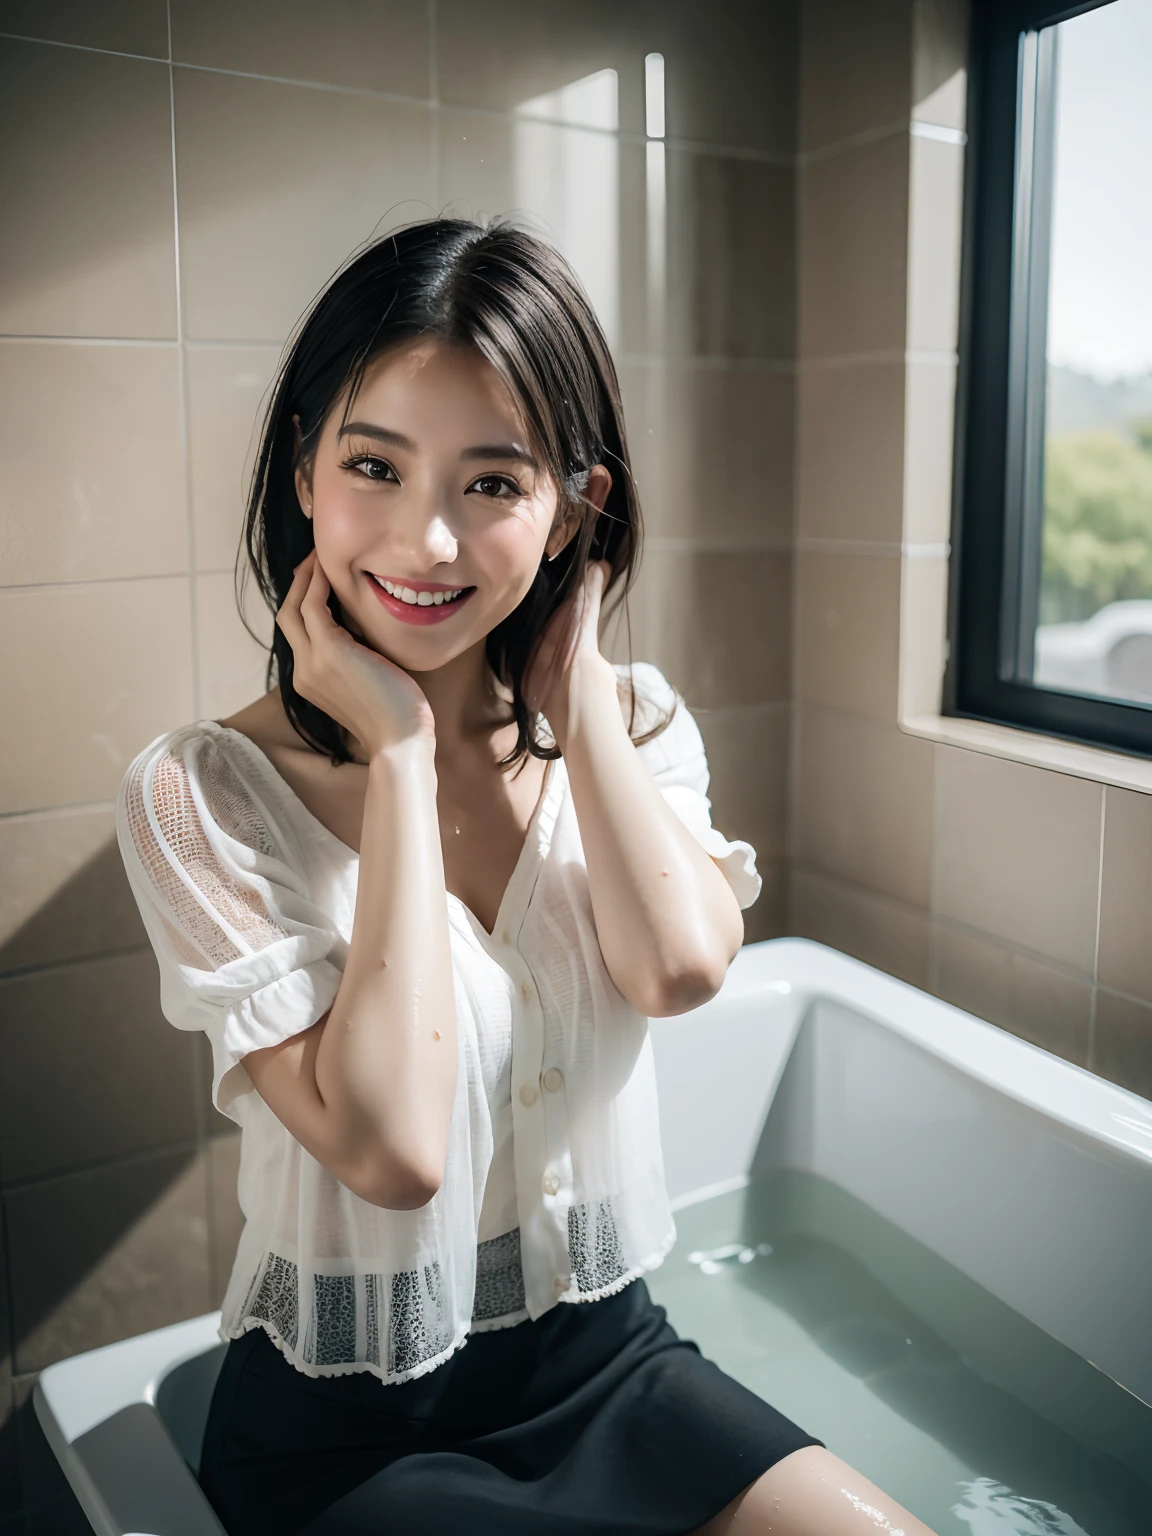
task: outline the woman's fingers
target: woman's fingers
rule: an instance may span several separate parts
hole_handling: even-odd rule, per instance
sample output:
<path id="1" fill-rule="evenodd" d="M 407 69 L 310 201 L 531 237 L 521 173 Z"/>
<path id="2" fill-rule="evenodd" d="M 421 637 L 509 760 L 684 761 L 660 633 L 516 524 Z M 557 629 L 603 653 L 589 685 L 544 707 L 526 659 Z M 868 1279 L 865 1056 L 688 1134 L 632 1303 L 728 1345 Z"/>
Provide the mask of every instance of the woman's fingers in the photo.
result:
<path id="1" fill-rule="evenodd" d="M 310 579 L 301 601 L 300 612 L 310 639 L 315 642 L 338 628 L 327 604 L 332 589 L 318 558 L 313 553 Z"/>
<path id="2" fill-rule="evenodd" d="M 276 615 L 276 622 L 295 651 L 301 641 L 306 639 L 306 633 L 300 610 L 311 579 L 315 557 L 314 550 L 295 570 L 293 580 L 282 604 Z"/>

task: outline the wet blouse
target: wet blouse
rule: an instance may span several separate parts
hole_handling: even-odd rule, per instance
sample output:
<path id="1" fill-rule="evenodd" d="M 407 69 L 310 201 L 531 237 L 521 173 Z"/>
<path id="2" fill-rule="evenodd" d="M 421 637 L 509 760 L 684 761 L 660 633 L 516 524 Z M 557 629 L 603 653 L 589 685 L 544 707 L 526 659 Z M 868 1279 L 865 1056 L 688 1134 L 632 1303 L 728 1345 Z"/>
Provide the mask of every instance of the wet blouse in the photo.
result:
<path id="1" fill-rule="evenodd" d="M 158 737 L 130 766 L 117 806 L 120 847 L 160 967 L 162 1011 L 177 1028 L 204 1030 L 214 1053 L 214 1104 L 242 1127 L 239 1197 L 246 1222 L 223 1307 L 222 1337 L 262 1326 L 296 1367 L 313 1377 L 365 1370 L 398 1383 L 435 1368 L 473 1332 L 538 1317 L 556 1304 L 601 1298 L 659 1264 L 675 1236 L 662 1169 L 654 1073 L 647 1023 L 618 992 L 605 969 L 596 934 L 580 837 L 563 761 L 552 762 L 491 936 L 457 897 L 446 895 L 457 1004 L 459 1065 L 443 1185 L 428 1205 L 413 1211 L 382 1210 L 353 1195 L 299 1145 L 252 1088 L 241 1058 L 308 1028 L 329 1009 L 337 993 L 352 931 L 359 857 L 313 817 L 260 750 L 243 735 L 211 721 Z M 671 806 L 725 873 L 743 907 L 753 902 L 761 886 L 749 844 L 728 841 L 711 825 L 704 746 L 690 713 L 654 666 L 634 665 L 638 732 L 672 709 L 668 728 L 637 748 Z"/>

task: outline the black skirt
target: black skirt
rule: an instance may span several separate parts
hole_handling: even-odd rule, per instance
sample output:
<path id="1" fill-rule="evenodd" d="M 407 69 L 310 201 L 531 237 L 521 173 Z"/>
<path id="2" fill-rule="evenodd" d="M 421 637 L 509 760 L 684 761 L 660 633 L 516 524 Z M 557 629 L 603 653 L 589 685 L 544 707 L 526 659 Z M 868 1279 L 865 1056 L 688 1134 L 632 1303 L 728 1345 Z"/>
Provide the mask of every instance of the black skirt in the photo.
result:
<path id="1" fill-rule="evenodd" d="M 641 1280 L 599 1302 L 557 1305 L 539 1320 L 472 1337 L 463 1349 L 430 1374 L 400 1385 L 385 1385 L 368 1372 L 317 1380 L 295 1370 L 259 1328 L 230 1344 L 212 1401 L 201 1461 L 201 1482 L 230 1536 L 452 1536 L 593 1536 L 688 1536 L 778 1461 L 797 1449 L 820 1444 L 679 1338 Z"/>

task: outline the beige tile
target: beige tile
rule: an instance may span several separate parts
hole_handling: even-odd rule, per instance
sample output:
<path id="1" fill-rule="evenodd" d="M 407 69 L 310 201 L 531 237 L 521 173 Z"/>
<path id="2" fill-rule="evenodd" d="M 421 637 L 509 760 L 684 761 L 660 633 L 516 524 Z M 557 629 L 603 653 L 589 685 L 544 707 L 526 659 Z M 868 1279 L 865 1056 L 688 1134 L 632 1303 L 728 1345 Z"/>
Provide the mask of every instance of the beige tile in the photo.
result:
<path id="1" fill-rule="evenodd" d="M 1106 790 L 1106 800 L 1101 897 L 1098 977 L 1101 984 L 1152 1003 L 1152 949 L 1148 935 L 1148 915 L 1152 907 L 1152 797 L 1111 787 Z"/>
<path id="2" fill-rule="evenodd" d="M 229 572 L 197 576 L 196 583 L 199 702 L 197 713 L 203 719 L 223 719 L 267 692 L 265 674 L 273 621 L 250 581 L 246 590 L 247 618 L 256 633 L 267 637 L 267 644 L 259 645 L 245 627 L 236 602 L 234 576 Z"/>
<path id="3" fill-rule="evenodd" d="M 641 581 L 632 601 L 635 656 L 658 664 L 693 707 L 718 709 L 726 706 L 783 702 L 788 696 L 790 620 L 790 556 L 779 552 L 712 553 L 652 549 L 647 553 Z"/>
<path id="4" fill-rule="evenodd" d="M 429 28 L 424 0 L 326 0 L 322 8 L 307 0 L 247 0 L 240 6 L 225 0 L 171 0 L 172 56 L 178 62 L 246 73 L 337 85 L 421 98 L 431 95 Z"/>
<path id="5" fill-rule="evenodd" d="M 754 904 L 743 912 L 744 926 L 744 943 L 749 944 L 784 936 L 788 931 L 786 911 L 786 885 L 787 867 L 784 861 L 778 860 L 758 866 L 763 883 L 760 895 Z"/>
<path id="6" fill-rule="evenodd" d="M 969 7 L 965 0 L 913 0 L 912 115 L 916 120 L 961 129 L 965 128 L 967 83 L 966 72 L 969 49 Z"/>
<path id="7" fill-rule="evenodd" d="M 1098 989 L 1091 1066 L 1096 1073 L 1148 1099 L 1152 1099 L 1152 1010 L 1137 1002 Z"/>
<path id="8" fill-rule="evenodd" d="M 798 558 L 798 589 L 799 697 L 810 702 L 871 715 L 885 721 L 895 722 L 898 680 L 901 561 L 894 556 L 803 551 Z"/>
<path id="9" fill-rule="evenodd" d="M 902 537 L 902 480 L 903 476 L 904 368 L 901 362 L 826 367 L 817 365 L 802 368 L 798 382 L 799 404 L 797 467 L 798 487 L 798 531 L 802 536 L 899 543 Z"/>
<path id="10" fill-rule="evenodd" d="M 116 842 L 114 811 L 102 807 L 0 818 L 0 932 L 0 972 L 82 958 L 146 943 L 146 938 L 124 871 Z"/>
<path id="11" fill-rule="evenodd" d="M 912 906 L 926 908 L 930 899 L 932 854 L 933 747 L 866 716 L 803 706 L 798 713 L 799 742 L 793 792 L 793 856 L 802 864 L 896 898 Z"/>
<path id="12" fill-rule="evenodd" d="M 542 115 L 599 126 L 610 126 L 599 104 L 577 89 L 556 100 L 556 95 L 606 69 L 617 71 L 617 122 L 629 132 L 644 132 L 643 63 L 649 33 L 634 8 L 612 5 L 606 0 L 585 0 L 577 7 L 560 0 L 536 0 L 528 7 L 519 0 L 438 0 L 436 13 L 437 63 L 440 101 L 452 105 L 509 113 L 530 103 Z"/>
<path id="13" fill-rule="evenodd" d="M 800 356 L 805 359 L 875 352 L 903 352 L 905 342 L 908 176 L 908 134 L 897 133 L 804 166 L 801 175 L 799 306 Z"/>
<path id="14" fill-rule="evenodd" d="M 845 140 L 851 136 L 907 118 L 910 104 L 912 30 L 909 0 L 875 0 L 865 7 L 850 0 L 810 0 L 801 7 L 801 60 L 800 149 L 807 152 Z"/>
<path id="15" fill-rule="evenodd" d="M 208 1232 L 205 1165 L 201 1154 L 167 1153 L 24 1186 L 5 1195 L 17 1368 L 23 1372 L 41 1369 L 59 1359 L 200 1314 L 209 1309 Z M 44 1233 L 67 1234 L 67 1241 L 45 1242 Z"/>
<path id="16" fill-rule="evenodd" d="M 923 989 L 928 987 L 930 921 L 926 911 L 802 868 L 794 868 L 789 881 L 789 933 L 821 942 Z"/>
<path id="17" fill-rule="evenodd" d="M 113 798 L 131 758 L 157 734 L 189 720 L 193 704 L 187 579 L 165 579 L 0 592 L 0 654 L 28 654 L 29 636 L 36 637 L 35 664 L 6 669 L 0 681 L 0 715 L 21 742 L 21 750 L 0 759 L 0 814 Z"/>
<path id="18" fill-rule="evenodd" d="M 934 989 L 942 998 L 1043 1048 L 1080 1066 L 1087 1065 L 1093 987 L 1087 980 L 1077 979 L 1034 959 L 1010 951 L 982 937 L 936 923 L 934 935 Z"/>
<path id="19" fill-rule="evenodd" d="M 232 569 L 240 546 L 250 475 L 258 447 L 264 411 L 279 357 L 278 347 L 240 347 L 189 348 L 186 359 L 189 437 L 189 459 L 196 562 L 199 570 Z"/>
<path id="20" fill-rule="evenodd" d="M 793 167 L 672 149 L 667 154 L 667 351 L 695 356 L 789 360 L 795 353 L 795 172 Z"/>
<path id="21" fill-rule="evenodd" d="M 198 1128 L 193 1079 L 195 1057 L 192 1036 L 169 1025 L 160 1013 L 158 972 L 151 948 L 0 980 L 0 1012 L 7 1023 L 0 1041 L 0 1163 L 6 1181 L 21 1181 L 67 1168 L 196 1138 Z"/>
<path id="22" fill-rule="evenodd" d="M 586 289 L 614 350 L 620 345 L 622 307 L 641 301 L 643 273 L 636 259 L 626 260 L 622 253 L 621 224 L 640 224 L 644 208 L 620 196 L 621 155 L 627 152 L 612 135 L 535 121 L 510 121 L 470 112 L 445 110 L 438 114 L 440 208 L 452 215 L 485 221 L 508 214 L 515 224 L 554 244 L 567 258 Z M 641 242 L 634 227 L 627 247 L 638 252 Z"/>
<path id="23" fill-rule="evenodd" d="M 901 721 L 914 717 L 940 713 L 943 680 L 946 663 L 949 562 L 945 557 L 930 558 L 906 558 L 901 562 L 900 641 L 898 712 Z"/>
<path id="24" fill-rule="evenodd" d="M 0 342 L 0 392 L 6 404 L 0 419 L 0 539 L 4 548 L 4 585 L 170 574 L 186 569 L 188 549 L 181 452 L 178 358 L 175 347 L 156 347 Z"/>
<path id="25" fill-rule="evenodd" d="M 700 366 L 677 360 L 627 361 L 620 370 L 632 460 L 649 538 L 692 539 L 713 546 L 747 547 L 751 544 L 784 547 L 792 542 L 793 374 L 788 370 Z"/>
<path id="26" fill-rule="evenodd" d="M 728 836 L 752 842 L 762 866 L 786 854 L 787 783 L 790 740 L 790 711 L 788 705 L 767 705 L 699 711 L 696 718 L 704 739 L 710 769 L 713 822 Z"/>
<path id="27" fill-rule="evenodd" d="M 909 231 L 907 321 L 907 345 L 910 349 L 954 353 L 958 344 L 958 328 L 964 148 L 958 145 L 917 136 L 910 139 Z"/>
<path id="28" fill-rule="evenodd" d="M 1100 850 L 1102 788 L 1098 784 L 961 749 L 938 746 L 935 848 L 934 911 L 1092 976 L 1094 961 Z"/>
<path id="29" fill-rule="evenodd" d="M 167 67 L 157 63 L 47 45 L 0 40 L 0 135 L 6 150 L 0 161 L 0 205 L 4 210 L 5 238 L 0 249 L 0 332 L 11 334 L 115 336 L 129 338 L 174 337 L 176 322 L 170 107 Z"/>
<path id="30" fill-rule="evenodd" d="M 667 131 L 671 138 L 785 154 L 795 150 L 798 98 L 797 51 L 798 47 L 797 6 L 756 4 L 754 0 L 728 0 L 720 9 L 704 7 L 695 0 L 661 0 L 644 15 L 644 50 L 664 55 Z"/>
<path id="31" fill-rule="evenodd" d="M 207 1148 L 210 1196 L 211 1306 L 220 1307 L 227 1286 L 244 1222 L 237 1195 L 240 1157 L 240 1136 L 236 1134 L 214 1137 Z"/>
<path id="32" fill-rule="evenodd" d="M 951 538 L 953 481 L 953 441 L 955 402 L 956 366 L 950 362 L 916 360 L 907 363 L 904 420 L 904 513 L 903 536 L 904 542 L 942 544 Z"/>
<path id="33" fill-rule="evenodd" d="M 182 292 L 186 334 L 193 339 L 281 341 L 344 259 L 375 232 L 431 215 L 434 193 L 431 172 L 431 118 L 428 109 L 376 98 L 182 69 L 176 73 L 176 141 L 181 233 Z M 350 146 L 370 146 L 372 152 L 348 152 Z"/>
<path id="34" fill-rule="evenodd" d="M 90 0 L 53 0 L 49 6 L 42 0 L 0 0 L 0 32 L 23 37 L 162 58 L 168 55 L 166 0 L 119 0 L 113 5 L 93 5 Z"/>

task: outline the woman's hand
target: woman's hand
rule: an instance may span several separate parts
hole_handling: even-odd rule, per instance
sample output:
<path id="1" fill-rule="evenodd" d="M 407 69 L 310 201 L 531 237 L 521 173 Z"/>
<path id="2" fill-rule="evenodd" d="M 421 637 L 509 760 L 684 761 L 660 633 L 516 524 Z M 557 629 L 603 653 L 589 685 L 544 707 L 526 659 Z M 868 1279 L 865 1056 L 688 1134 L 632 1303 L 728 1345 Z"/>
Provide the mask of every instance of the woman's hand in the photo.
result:
<path id="1" fill-rule="evenodd" d="M 295 570 L 293 582 L 275 620 L 291 645 L 294 658 L 293 685 L 299 694 L 335 719 L 356 738 L 370 758 L 408 739 L 434 739 L 434 720 L 427 699 L 413 678 L 392 662 L 362 644 L 335 621 L 328 606 L 330 585 L 314 549 Z"/>
<path id="2" fill-rule="evenodd" d="M 612 671 L 600 652 L 598 633 L 602 601 L 611 568 L 607 561 L 589 563 L 581 586 L 557 611 L 546 626 L 524 680 L 524 697 L 529 709 L 543 713 L 562 749 L 569 729 L 574 690 L 583 677 Z"/>

